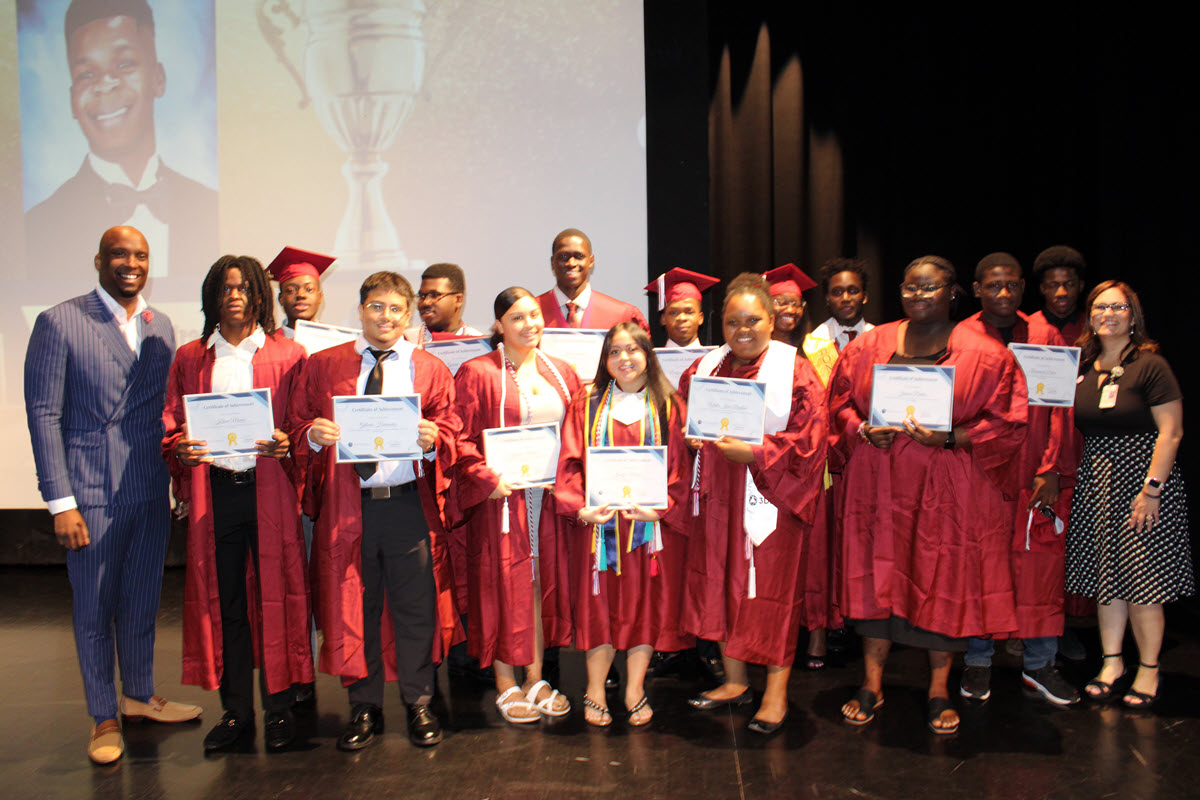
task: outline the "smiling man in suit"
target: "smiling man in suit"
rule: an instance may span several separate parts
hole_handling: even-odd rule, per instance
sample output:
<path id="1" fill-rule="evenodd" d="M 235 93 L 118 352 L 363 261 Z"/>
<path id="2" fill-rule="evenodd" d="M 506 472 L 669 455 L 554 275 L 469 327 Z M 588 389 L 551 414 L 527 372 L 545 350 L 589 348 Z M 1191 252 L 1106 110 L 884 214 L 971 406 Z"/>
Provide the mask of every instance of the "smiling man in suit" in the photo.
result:
<path id="1" fill-rule="evenodd" d="M 99 288 L 42 312 L 36 320 L 25 360 L 25 401 L 41 494 L 53 516 L 56 538 L 67 549 L 67 569 L 72 588 L 75 636 L 89 713 L 95 721 L 87 753 L 96 764 L 114 762 L 124 751 L 117 710 L 127 719 L 179 722 L 199 717 L 201 708 L 167 701 L 154 693 L 153 650 L 164 560 L 169 533 L 168 471 L 161 455 L 162 419 L 168 370 L 174 351 L 173 331 L 166 316 L 149 308 L 141 295 L 148 271 L 149 253 L 145 238 L 136 228 L 121 226 L 104 232 L 95 259 Z M 124 688 L 119 704 L 115 687 L 114 649 Z"/>

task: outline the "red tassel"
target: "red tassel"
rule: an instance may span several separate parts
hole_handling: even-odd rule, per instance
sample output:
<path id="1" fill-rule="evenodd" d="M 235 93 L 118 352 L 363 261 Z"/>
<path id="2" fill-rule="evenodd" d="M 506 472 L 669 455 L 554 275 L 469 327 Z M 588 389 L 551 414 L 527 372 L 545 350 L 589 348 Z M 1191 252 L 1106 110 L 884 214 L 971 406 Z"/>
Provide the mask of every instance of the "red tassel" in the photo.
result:
<path id="1" fill-rule="evenodd" d="M 651 557 L 650 573 L 652 577 L 657 577 L 659 574 L 659 565 L 658 560 L 656 555 Z"/>

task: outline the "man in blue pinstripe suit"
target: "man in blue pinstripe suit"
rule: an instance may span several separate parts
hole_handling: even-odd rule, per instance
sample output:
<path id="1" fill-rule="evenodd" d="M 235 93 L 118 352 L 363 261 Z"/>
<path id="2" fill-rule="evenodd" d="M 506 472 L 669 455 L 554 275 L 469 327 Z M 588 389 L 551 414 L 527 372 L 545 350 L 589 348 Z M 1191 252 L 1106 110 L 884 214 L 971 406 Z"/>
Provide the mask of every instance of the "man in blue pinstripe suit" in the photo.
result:
<path id="1" fill-rule="evenodd" d="M 95 260 L 99 288 L 44 311 L 36 320 L 25 360 L 25 400 L 41 494 L 49 505 L 58 542 L 68 548 L 67 565 L 72 588 L 75 636 L 89 713 L 95 721 L 87 753 L 97 764 L 115 761 L 124 751 L 117 716 L 173 723 L 199 717 L 201 708 L 167 701 L 155 694 L 153 682 L 153 645 L 169 525 L 168 473 L 161 452 L 166 381 L 175 347 L 170 320 L 148 307 L 141 296 L 149 266 L 148 244 L 140 231 L 123 225 L 104 232 Z M 123 692 L 119 705 L 115 687 L 114 651 L 121 670 Z"/>

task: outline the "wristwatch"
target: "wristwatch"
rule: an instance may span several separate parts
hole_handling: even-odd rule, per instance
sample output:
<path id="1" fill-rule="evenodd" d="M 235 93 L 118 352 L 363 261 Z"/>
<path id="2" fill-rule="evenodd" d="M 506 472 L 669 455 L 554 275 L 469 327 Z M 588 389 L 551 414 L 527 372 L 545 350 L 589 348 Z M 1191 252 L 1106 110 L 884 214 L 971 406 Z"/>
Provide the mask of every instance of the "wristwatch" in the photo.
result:
<path id="1" fill-rule="evenodd" d="M 954 449 L 955 445 L 955 434 L 952 428 L 948 433 L 947 437 L 943 445 L 944 449 L 950 450 Z"/>

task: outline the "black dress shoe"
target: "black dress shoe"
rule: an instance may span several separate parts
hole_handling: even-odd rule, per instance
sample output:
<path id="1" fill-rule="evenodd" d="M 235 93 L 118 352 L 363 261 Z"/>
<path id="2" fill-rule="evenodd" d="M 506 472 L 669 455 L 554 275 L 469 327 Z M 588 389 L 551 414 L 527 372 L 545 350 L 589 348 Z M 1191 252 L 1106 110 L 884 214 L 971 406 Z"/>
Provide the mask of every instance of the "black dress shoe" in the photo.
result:
<path id="1" fill-rule="evenodd" d="M 783 718 L 777 722 L 771 722 L 760 719 L 756 717 L 751 719 L 747 726 L 747 730 L 756 734 L 767 735 L 773 734 L 781 729 L 787 717 L 786 711 Z"/>
<path id="2" fill-rule="evenodd" d="M 725 679 L 725 673 L 722 659 L 719 657 L 709 657 L 700 657 L 701 664 L 703 668 L 709 675 L 714 680 L 719 683 L 723 683 Z"/>
<path id="3" fill-rule="evenodd" d="M 688 700 L 688 704 L 694 708 L 701 710 L 710 710 L 726 706 L 743 706 L 753 703 L 753 694 L 752 690 L 748 688 L 741 694 L 728 699 L 712 699 L 699 695 Z"/>
<path id="4" fill-rule="evenodd" d="M 267 712 L 264 716 L 264 737 L 266 749 L 270 752 L 280 752 L 286 749 L 295 739 L 297 730 L 295 718 L 290 710 Z"/>
<path id="5" fill-rule="evenodd" d="M 417 746 L 426 747 L 437 745 L 442 739 L 442 730 L 438 719 L 427 705 L 412 704 L 408 706 L 407 717 L 409 739 Z"/>
<path id="6" fill-rule="evenodd" d="M 353 707 L 351 719 L 337 744 L 338 749 L 345 751 L 355 751 L 365 748 L 373 742 L 376 735 L 384 733 L 384 719 L 382 710 L 372 705 L 363 704 Z"/>
<path id="7" fill-rule="evenodd" d="M 252 721 L 227 711 L 222 718 L 209 732 L 204 738 L 203 747 L 206 752 L 215 752 L 229 749 L 237 744 L 244 735 L 252 735 L 254 728 Z"/>

